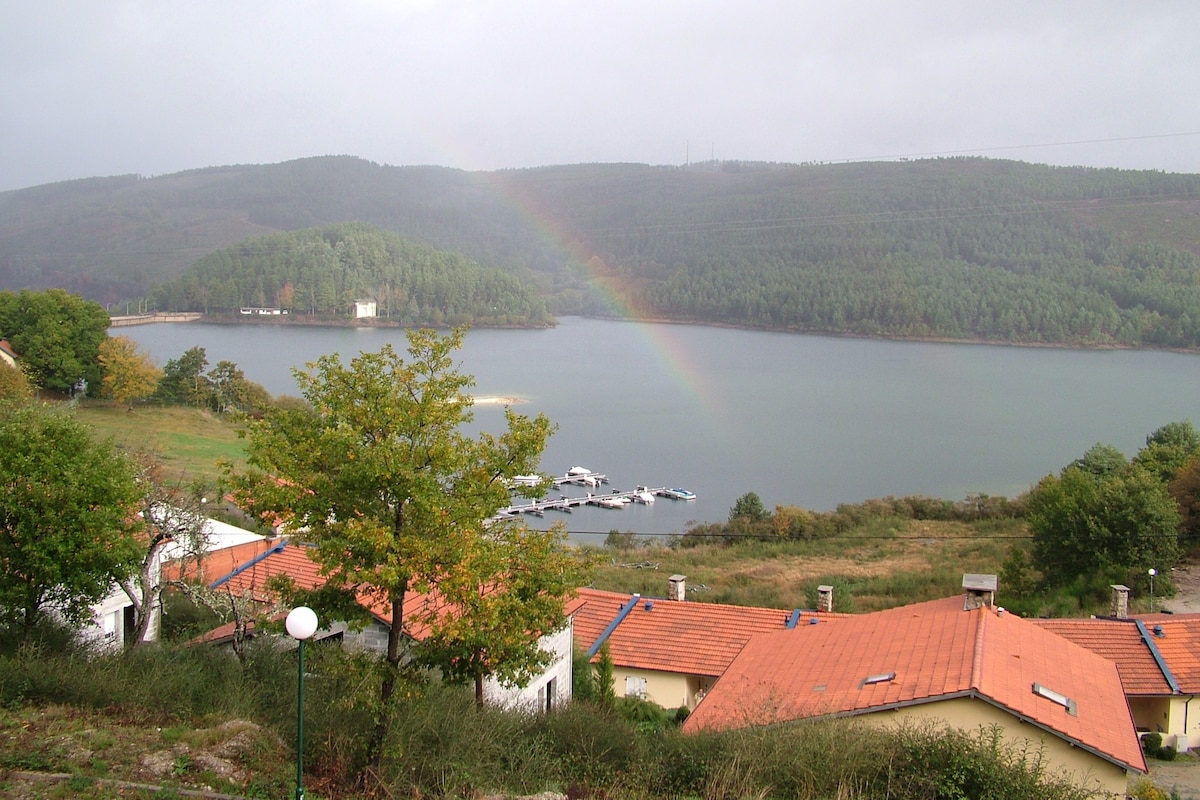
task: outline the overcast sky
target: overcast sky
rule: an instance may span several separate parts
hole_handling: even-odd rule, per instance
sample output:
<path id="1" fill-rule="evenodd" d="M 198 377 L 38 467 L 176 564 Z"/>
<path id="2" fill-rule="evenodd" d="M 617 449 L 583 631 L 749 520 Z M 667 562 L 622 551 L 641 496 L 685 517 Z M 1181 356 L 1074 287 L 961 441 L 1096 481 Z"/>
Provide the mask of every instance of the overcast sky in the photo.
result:
<path id="1" fill-rule="evenodd" d="M 585 162 L 680 164 L 711 159 L 832 162 L 966 154 L 1058 164 L 1126 167 L 1200 173 L 1200 2 L 1141 0 L 965 0 L 929 1 L 662 0 L 195 0 L 0 0 L 0 191 L 79 177 L 133 173 L 149 176 L 214 165 L 276 162 L 308 155 L 349 154 L 392 165 L 436 164 L 474 170 Z"/>

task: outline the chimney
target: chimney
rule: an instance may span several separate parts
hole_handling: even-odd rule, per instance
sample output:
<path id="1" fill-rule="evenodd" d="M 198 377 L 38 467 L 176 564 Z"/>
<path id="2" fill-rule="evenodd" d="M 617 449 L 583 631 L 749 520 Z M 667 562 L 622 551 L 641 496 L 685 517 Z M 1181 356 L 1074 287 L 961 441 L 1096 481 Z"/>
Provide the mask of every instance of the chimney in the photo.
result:
<path id="1" fill-rule="evenodd" d="M 833 586 L 829 585 L 821 585 L 816 588 L 818 593 L 817 606 L 818 612 L 833 612 Z"/>
<path id="2" fill-rule="evenodd" d="M 1111 586 L 1112 591 L 1111 612 L 1111 616 L 1118 619 L 1124 619 L 1128 618 L 1129 610 L 1129 602 L 1130 588 L 1123 585 L 1115 584 Z"/>
<path id="3" fill-rule="evenodd" d="M 669 586 L 668 599 L 672 601 L 677 601 L 682 602 L 686 600 L 686 576 L 679 574 L 674 574 L 669 579 Z"/>
<path id="4" fill-rule="evenodd" d="M 990 607 L 994 606 L 998 581 L 996 575 L 982 574 L 964 574 L 962 586 L 966 591 L 966 598 L 964 604 L 964 611 L 985 606 Z"/>

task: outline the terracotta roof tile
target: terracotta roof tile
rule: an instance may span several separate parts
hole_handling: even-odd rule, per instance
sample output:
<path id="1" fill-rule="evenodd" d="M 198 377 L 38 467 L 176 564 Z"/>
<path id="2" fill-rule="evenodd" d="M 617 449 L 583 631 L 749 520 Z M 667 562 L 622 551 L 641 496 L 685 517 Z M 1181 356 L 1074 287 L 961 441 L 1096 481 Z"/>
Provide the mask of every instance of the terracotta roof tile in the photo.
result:
<path id="1" fill-rule="evenodd" d="M 814 716 L 862 713 L 960 696 L 976 697 L 1003 708 L 1123 766 L 1146 770 L 1115 664 L 1024 619 L 988 608 L 965 611 L 961 596 L 840 619 L 834 624 L 807 626 L 753 637 L 685 723 L 685 730 L 715 729 L 780 722 Z M 1033 691 L 1035 682 L 1067 696 L 1075 703 L 1076 713 Z M 871 684 L 873 675 L 884 678 Z"/>
<path id="2" fill-rule="evenodd" d="M 265 603 L 275 603 L 275 597 L 266 587 L 267 582 L 276 575 L 289 575 L 298 588 L 306 590 L 317 588 L 325 582 L 318 564 L 310 558 L 313 547 L 277 538 L 268 548 L 244 546 L 235 555 L 217 551 L 206 557 L 203 563 L 203 574 L 210 583 L 226 588 L 238 596 L 248 591 L 253 599 Z M 414 614 L 431 609 L 439 611 L 443 608 L 443 602 L 436 592 L 422 593 L 411 591 L 405 594 L 403 613 L 405 621 L 404 630 L 412 638 L 420 640 L 428 636 L 428 626 L 416 621 Z M 383 624 L 390 626 L 393 612 L 389 603 L 378 601 L 360 592 L 358 602 Z M 233 566 L 222 573 L 219 569 Z"/>
<path id="3" fill-rule="evenodd" d="M 1150 639 L 1158 649 L 1183 694 L 1200 694 L 1200 614 L 1156 614 L 1139 617 L 1150 633 Z"/>
<path id="4" fill-rule="evenodd" d="M 613 663 L 624 667 L 716 677 L 720 676 L 752 635 L 785 629 L 793 612 L 784 610 L 638 597 L 637 604 L 613 631 L 607 640 Z M 581 603 L 574 616 L 575 642 L 585 651 L 590 650 L 629 600 L 631 595 L 590 589 L 579 589 Z M 807 627 L 818 614 L 808 610 L 800 615 L 798 625 Z M 831 620 L 845 615 L 821 613 L 820 619 Z"/>
<path id="5" fill-rule="evenodd" d="M 1173 694 L 1172 689 L 1156 659 L 1150 645 L 1144 638 L 1134 619 L 1046 619 L 1030 620 L 1035 624 L 1108 659 L 1117 665 L 1126 695 L 1147 696 Z"/>

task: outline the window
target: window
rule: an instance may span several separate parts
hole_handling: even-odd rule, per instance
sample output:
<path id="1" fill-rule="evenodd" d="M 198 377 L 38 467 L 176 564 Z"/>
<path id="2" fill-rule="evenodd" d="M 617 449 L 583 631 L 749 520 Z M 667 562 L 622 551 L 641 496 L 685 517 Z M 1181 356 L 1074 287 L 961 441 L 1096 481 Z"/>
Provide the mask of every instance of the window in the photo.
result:
<path id="1" fill-rule="evenodd" d="M 636 697 L 640 699 L 646 699 L 647 691 L 647 682 L 645 677 L 633 676 L 627 676 L 625 680 L 625 697 Z"/>
<path id="2" fill-rule="evenodd" d="M 556 692 L 556 678 L 551 678 L 545 685 L 543 689 L 543 710 L 548 713 L 553 710 L 553 708 Z"/>
<path id="3" fill-rule="evenodd" d="M 1032 687 L 1032 691 L 1038 695 L 1064 707 L 1070 715 L 1077 716 L 1077 705 L 1075 701 L 1061 693 L 1037 683 L 1033 683 Z"/>

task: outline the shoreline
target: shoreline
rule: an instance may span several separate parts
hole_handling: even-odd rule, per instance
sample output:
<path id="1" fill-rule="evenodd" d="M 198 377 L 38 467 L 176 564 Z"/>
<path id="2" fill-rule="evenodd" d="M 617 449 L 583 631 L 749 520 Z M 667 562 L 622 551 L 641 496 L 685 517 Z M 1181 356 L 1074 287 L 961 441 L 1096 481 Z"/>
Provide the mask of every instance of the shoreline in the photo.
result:
<path id="1" fill-rule="evenodd" d="M 604 321 L 692 326 L 778 333 L 802 336 L 920 343 L 978 345 L 1005 347 L 1100 351 L 1121 350 L 1175 353 L 1200 356 L 1200 347 L 1188 348 L 1110 343 L 1032 342 L 980 338 L 976 337 L 918 336 L 894 334 L 868 334 L 747 325 L 731 323 L 663 318 L 634 318 L 594 315 L 564 315 Z M 204 315 L 198 312 L 158 312 L 153 314 L 110 317 L 110 327 L 123 327 L 147 324 L 197 322 L 223 325 L 240 324 L 308 327 L 383 328 L 406 328 L 414 326 L 380 319 L 299 319 L 295 316 Z M 557 318 L 549 325 L 468 325 L 467 328 L 518 330 L 542 330 L 558 326 Z M 449 325 L 417 325 L 446 331 L 456 326 Z"/>

